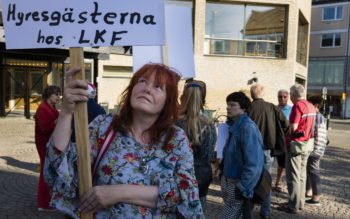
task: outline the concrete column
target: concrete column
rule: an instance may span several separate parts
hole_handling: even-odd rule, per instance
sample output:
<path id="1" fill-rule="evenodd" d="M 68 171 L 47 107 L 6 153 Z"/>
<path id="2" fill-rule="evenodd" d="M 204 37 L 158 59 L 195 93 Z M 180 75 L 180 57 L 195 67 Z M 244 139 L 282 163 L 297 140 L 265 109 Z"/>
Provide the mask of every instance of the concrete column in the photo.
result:
<path id="1" fill-rule="evenodd" d="M 194 13 L 195 13 L 193 17 L 194 17 L 194 52 L 195 56 L 202 56 L 203 54 L 203 50 L 205 31 L 205 14 L 206 4 L 206 0 L 195 0 L 194 2 L 193 0 Z"/>

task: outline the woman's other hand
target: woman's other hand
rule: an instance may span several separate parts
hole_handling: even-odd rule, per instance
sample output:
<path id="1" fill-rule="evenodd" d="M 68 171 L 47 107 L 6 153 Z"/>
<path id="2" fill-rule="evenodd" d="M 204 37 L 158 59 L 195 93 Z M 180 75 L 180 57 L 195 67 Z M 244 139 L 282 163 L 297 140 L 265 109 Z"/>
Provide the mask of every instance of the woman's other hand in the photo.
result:
<path id="1" fill-rule="evenodd" d="M 87 82 L 83 80 L 76 80 L 72 77 L 81 70 L 79 69 L 81 68 L 75 67 L 71 69 L 66 73 L 65 85 L 63 95 L 63 101 L 61 111 L 63 113 L 69 114 L 73 114 L 75 107 L 77 102 L 84 102 L 88 101 Z"/>
<path id="2" fill-rule="evenodd" d="M 84 212 L 82 213 L 92 212 L 96 212 L 99 210 L 115 204 L 119 201 L 115 197 L 114 199 L 114 194 L 117 194 L 117 186 L 106 185 L 102 186 L 96 186 L 89 190 L 81 199 L 79 211 Z"/>
<path id="3" fill-rule="evenodd" d="M 121 202 L 141 206 L 149 208 L 155 208 L 157 204 L 157 200 L 159 191 L 158 186 L 131 185 L 121 184 L 119 185 L 106 185 L 96 186 L 86 193 L 84 195 L 81 199 L 79 211 L 84 213 L 91 212 L 95 212 L 103 208 L 120 203 Z"/>

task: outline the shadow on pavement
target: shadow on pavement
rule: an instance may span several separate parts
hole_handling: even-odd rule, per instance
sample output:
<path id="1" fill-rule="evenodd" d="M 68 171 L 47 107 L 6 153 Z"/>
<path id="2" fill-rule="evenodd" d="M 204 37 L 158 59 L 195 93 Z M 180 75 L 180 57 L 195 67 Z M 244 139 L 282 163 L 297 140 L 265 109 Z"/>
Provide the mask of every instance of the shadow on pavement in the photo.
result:
<path id="1" fill-rule="evenodd" d="M 29 171 L 38 172 L 37 170 L 38 168 L 38 164 L 26 162 L 18 160 L 8 156 L 0 156 L 0 160 L 1 159 L 5 160 L 8 165 L 22 169 L 29 170 Z"/>
<path id="2" fill-rule="evenodd" d="M 335 202 L 341 204 L 350 205 L 350 196 L 346 194 L 349 189 L 350 167 L 350 155 L 347 150 L 342 149 L 336 147 L 328 146 L 326 150 L 326 154 L 321 160 L 320 167 L 321 165 L 322 187 L 322 193 L 326 194 Z"/>
<path id="3" fill-rule="evenodd" d="M 62 219 L 67 217 L 58 212 L 49 212 L 51 213 L 37 211 L 37 204 L 36 193 L 37 189 L 38 177 L 36 176 L 18 172 L 12 172 L 0 170 L 0 189 L 0 218 L 34 218 L 51 219 L 53 218 Z"/>

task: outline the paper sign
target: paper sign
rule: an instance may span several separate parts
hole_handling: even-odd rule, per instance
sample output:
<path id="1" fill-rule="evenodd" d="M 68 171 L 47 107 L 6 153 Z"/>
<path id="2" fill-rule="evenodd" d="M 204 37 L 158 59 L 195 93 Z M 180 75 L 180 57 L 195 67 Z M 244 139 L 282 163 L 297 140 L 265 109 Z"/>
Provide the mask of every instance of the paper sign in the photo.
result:
<path id="1" fill-rule="evenodd" d="M 6 48 L 11 49 L 40 48 L 79 47 L 112 46 L 139 45 L 164 45 L 164 0 L 46 0 L 2 0 L 2 7 L 3 21 L 5 30 Z"/>
<path id="2" fill-rule="evenodd" d="M 133 46 L 133 71 L 134 73 L 139 69 L 145 64 L 150 63 L 162 63 L 162 47 L 160 46 Z"/>
<path id="3" fill-rule="evenodd" d="M 195 72 L 194 57 L 193 46 L 192 23 L 192 10 L 190 7 L 184 6 L 166 5 L 165 10 L 166 39 L 167 50 L 165 50 L 167 54 L 163 54 L 162 46 L 146 46 L 142 47 L 136 46 L 133 47 L 133 59 L 134 73 L 143 65 L 147 63 L 163 63 L 164 58 L 168 60 L 166 64 L 175 69 L 180 73 L 183 78 L 188 78 L 195 77 Z M 163 58 L 163 55 L 168 56 Z"/>
<path id="4" fill-rule="evenodd" d="M 217 151 L 217 157 L 218 159 L 222 159 L 223 157 L 223 150 L 228 138 L 229 134 L 229 126 L 225 123 L 219 123 L 218 126 L 218 134 Z"/>
<path id="5" fill-rule="evenodd" d="M 168 47 L 167 51 L 168 51 L 167 57 L 169 66 L 178 70 L 182 75 L 183 79 L 191 78 L 195 77 L 195 71 L 194 58 L 193 45 L 192 22 L 192 8 L 184 6 L 166 5 L 165 10 L 166 39 Z"/>

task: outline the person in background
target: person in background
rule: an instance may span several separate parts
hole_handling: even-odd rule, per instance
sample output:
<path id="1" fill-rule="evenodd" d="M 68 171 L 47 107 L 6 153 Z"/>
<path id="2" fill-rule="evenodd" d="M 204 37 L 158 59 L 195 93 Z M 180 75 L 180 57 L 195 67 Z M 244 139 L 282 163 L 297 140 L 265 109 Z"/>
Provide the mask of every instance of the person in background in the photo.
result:
<path id="1" fill-rule="evenodd" d="M 259 179 L 264 167 L 264 157 L 262 137 L 259 130 L 254 122 L 248 117 L 246 112 L 251 103 L 248 97 L 242 92 L 235 92 L 228 95 L 226 99 L 227 107 L 227 115 L 231 125 L 229 128 L 229 136 L 223 152 L 223 159 L 220 165 L 222 171 L 221 184 L 221 189 L 223 194 L 224 206 L 222 213 L 219 217 L 221 219 L 252 218 L 252 213 L 253 205 L 251 201 L 254 193 L 254 189 Z M 246 204 L 249 204 L 249 213 L 243 216 L 243 212 Z"/>
<path id="2" fill-rule="evenodd" d="M 51 203 L 58 209 L 75 218 L 79 218 L 80 213 L 94 213 L 95 218 L 99 219 L 106 218 L 204 218 L 199 198 L 197 182 L 195 178 L 193 157 L 189 142 L 184 131 L 180 128 L 174 125 L 178 118 L 178 83 L 180 76 L 173 70 L 163 64 L 146 64 L 135 73 L 121 96 L 119 113 L 99 116 L 89 124 L 89 134 L 91 158 L 93 166 L 93 187 L 79 199 L 78 188 L 77 156 L 76 145 L 70 142 L 71 119 L 77 102 L 88 101 L 87 82 L 80 80 L 73 80 L 73 76 L 80 68 L 73 68 L 67 72 L 62 109 L 60 113 L 56 127 L 48 144 L 49 150 L 47 154 L 44 171 L 46 180 L 53 188 Z M 105 154 L 99 150 L 103 146 Z"/>
<path id="3" fill-rule="evenodd" d="M 320 166 L 320 161 L 324 154 L 327 144 L 328 139 L 327 136 L 327 127 L 326 120 L 320 112 L 320 109 L 323 105 L 323 99 L 319 96 L 313 96 L 308 99 L 314 106 L 316 111 L 316 118 L 315 122 L 316 122 L 314 133 L 314 149 L 311 153 L 308 159 L 307 164 L 307 171 L 306 192 L 306 196 L 312 198 L 304 202 L 307 204 L 319 206 L 320 205 L 321 189 Z"/>
<path id="4" fill-rule="evenodd" d="M 286 175 L 289 198 L 288 204 L 285 206 L 281 206 L 279 209 L 291 214 L 296 214 L 303 209 L 305 202 L 306 178 L 306 169 L 308 158 L 311 153 L 307 151 L 299 154 L 293 154 L 289 147 L 288 149 L 286 163 Z M 290 89 L 290 98 L 293 104 L 293 105 L 289 120 L 290 120 L 290 125 L 292 130 L 291 141 L 300 142 L 309 142 L 312 137 L 312 127 L 314 123 L 316 113 L 313 105 L 305 99 L 305 88 L 299 84 L 294 84 Z"/>
<path id="5" fill-rule="evenodd" d="M 106 113 L 103 107 L 98 104 L 95 100 L 96 96 L 96 88 L 92 83 L 88 83 L 88 98 L 89 98 L 87 102 L 88 121 L 88 124 L 94 120 L 97 116 L 106 114 Z M 73 116 L 72 123 L 72 129 L 71 140 L 72 142 L 76 142 L 75 137 L 74 118 Z"/>
<path id="6" fill-rule="evenodd" d="M 186 83 L 184 87 L 183 93 L 180 99 L 181 102 L 180 107 L 180 114 L 179 119 L 175 124 L 184 129 L 190 141 L 193 150 L 195 173 L 199 189 L 199 195 L 204 212 L 206 205 L 206 196 L 213 177 L 212 172 L 211 161 L 213 160 L 214 152 L 214 148 L 217 138 L 217 133 L 213 121 L 202 114 L 202 110 L 205 103 L 205 83 L 197 80 L 193 80 Z"/>
<path id="7" fill-rule="evenodd" d="M 283 113 L 273 104 L 264 100 L 263 98 L 264 94 L 264 87 L 260 84 L 253 84 L 250 90 L 253 101 L 250 107 L 247 112 L 249 117 L 255 122 L 257 126 L 261 133 L 264 145 L 264 156 L 265 154 L 264 165 L 265 169 L 271 174 L 273 162 L 274 162 L 274 151 L 283 151 L 285 144 L 284 132 L 288 132 L 289 128 L 289 124 L 288 120 L 284 117 Z M 261 218 L 266 219 L 270 218 L 271 212 L 271 190 L 263 202 L 260 209 L 260 214 Z M 283 134 L 278 136 L 283 138 L 282 141 L 278 141 L 276 134 L 281 132 Z M 277 125 L 277 121 L 281 126 L 282 131 L 278 132 L 279 130 Z"/>
<path id="8" fill-rule="evenodd" d="M 60 100 L 60 95 L 61 91 L 59 87 L 52 85 L 44 88 L 42 95 L 42 102 L 37 109 L 35 115 L 35 141 L 36 147 L 40 160 L 40 171 L 38 187 L 37 194 L 37 202 L 39 211 L 47 211 L 54 210 L 49 205 L 51 197 L 51 191 L 50 187 L 46 184 L 44 180 L 43 171 L 45 156 L 47 150 L 46 145 L 55 127 L 56 123 L 59 113 L 55 106 Z"/>
<path id="9" fill-rule="evenodd" d="M 281 110 L 284 115 L 286 119 L 289 119 L 290 114 L 292 106 L 288 105 L 289 96 L 289 92 L 287 90 L 283 89 L 282 89 L 278 91 L 278 103 L 277 107 Z M 275 189 L 277 192 L 281 192 L 282 191 L 281 182 L 282 177 L 284 173 L 285 165 L 285 161 L 286 157 L 284 152 L 283 154 L 279 155 L 276 156 L 278 165 L 276 181 L 275 182 Z M 286 149 L 286 144 L 285 147 Z"/>

